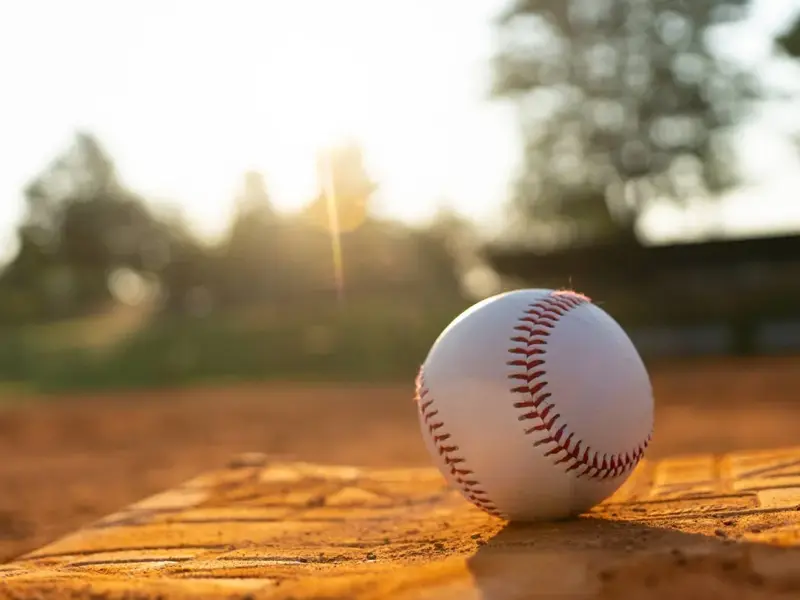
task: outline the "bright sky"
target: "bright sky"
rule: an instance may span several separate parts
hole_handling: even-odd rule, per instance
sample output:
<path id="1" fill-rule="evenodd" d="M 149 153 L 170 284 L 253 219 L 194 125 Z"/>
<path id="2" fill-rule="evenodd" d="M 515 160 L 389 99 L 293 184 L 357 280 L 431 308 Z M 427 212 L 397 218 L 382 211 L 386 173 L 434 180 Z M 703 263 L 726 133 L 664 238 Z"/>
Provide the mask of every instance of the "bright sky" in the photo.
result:
<path id="1" fill-rule="evenodd" d="M 30 0 L 0 4 L 0 194 L 0 239 L 11 236 L 23 208 L 21 193 L 23 185 L 68 143 L 77 127 L 95 132 L 116 158 L 124 181 L 150 198 L 179 205 L 201 231 L 214 235 L 224 224 L 241 171 L 253 167 L 264 171 L 277 206 L 292 210 L 308 200 L 315 188 L 314 153 L 319 144 L 340 133 L 353 132 L 363 141 L 372 174 L 381 184 L 378 209 L 384 214 L 414 220 L 429 216 L 442 198 L 451 201 L 458 210 L 486 223 L 506 199 L 519 147 L 509 108 L 485 102 L 493 34 L 489 19 L 507 4 L 502 0 L 231 0 L 225 3 L 195 0 Z M 752 178 L 773 182 L 758 192 L 763 203 L 756 209 L 749 194 L 741 194 L 711 216 L 729 229 L 800 225 L 800 211 L 779 189 L 800 184 L 794 150 L 775 141 L 773 133 L 784 126 L 781 114 L 772 113 L 771 120 L 750 130 L 745 141 Z M 754 20 L 735 41 L 743 56 L 756 61 L 770 51 L 766 34 L 786 26 L 800 2 L 793 0 L 755 0 Z M 645 221 L 652 237 L 666 239 L 686 223 L 666 209 Z"/>

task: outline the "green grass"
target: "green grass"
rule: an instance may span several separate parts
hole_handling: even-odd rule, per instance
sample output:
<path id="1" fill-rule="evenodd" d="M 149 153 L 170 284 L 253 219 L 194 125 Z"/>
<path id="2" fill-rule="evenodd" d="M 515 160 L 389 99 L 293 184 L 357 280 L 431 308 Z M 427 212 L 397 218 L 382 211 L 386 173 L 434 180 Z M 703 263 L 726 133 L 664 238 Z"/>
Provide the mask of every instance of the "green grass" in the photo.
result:
<path id="1" fill-rule="evenodd" d="M 333 306 L 271 307 L 234 314 L 200 318 L 157 319 L 144 323 L 136 330 L 100 345 L 91 334 L 92 322 L 84 322 L 80 328 L 57 323 L 51 337 L 46 329 L 6 331 L 0 340 L 0 385 L 7 389 L 21 388 L 48 393 L 67 391 L 173 386 L 202 382 L 264 380 L 338 381 L 367 382 L 405 380 L 413 377 L 431 345 L 441 331 L 469 303 L 456 301 L 441 301 L 425 306 L 404 299 L 395 303 L 365 302 L 348 305 L 340 310 Z"/>

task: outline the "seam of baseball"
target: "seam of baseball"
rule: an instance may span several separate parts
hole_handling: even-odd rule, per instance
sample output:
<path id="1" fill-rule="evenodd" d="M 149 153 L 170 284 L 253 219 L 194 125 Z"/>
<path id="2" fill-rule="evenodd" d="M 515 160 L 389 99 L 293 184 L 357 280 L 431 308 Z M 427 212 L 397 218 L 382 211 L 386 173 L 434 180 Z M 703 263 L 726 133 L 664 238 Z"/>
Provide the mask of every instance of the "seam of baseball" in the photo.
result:
<path id="1" fill-rule="evenodd" d="M 423 428 L 426 429 L 440 457 L 444 462 L 449 470 L 451 475 L 467 498 L 484 511 L 494 516 L 503 517 L 503 514 L 489 497 L 487 492 L 482 488 L 473 471 L 468 468 L 465 458 L 459 454 L 459 447 L 453 439 L 451 433 L 444 431 L 445 423 L 436 417 L 439 412 L 434 398 L 425 384 L 423 369 L 421 368 L 416 380 L 416 391 L 415 398 Z"/>
<path id="2" fill-rule="evenodd" d="M 532 420 L 537 424 L 525 429 L 525 434 L 535 435 L 534 447 L 544 447 L 546 457 L 553 457 L 553 465 L 563 465 L 565 472 L 579 471 L 576 476 L 597 480 L 620 476 L 637 465 L 650 441 L 652 432 L 635 448 L 624 453 L 602 454 L 589 446 L 572 431 L 558 412 L 557 402 L 548 391 L 547 369 L 544 346 L 548 344 L 548 338 L 560 319 L 568 312 L 591 301 L 588 297 L 571 291 L 556 291 L 537 301 L 529 304 L 515 326 L 511 341 L 515 344 L 508 350 L 513 358 L 506 363 L 515 368 L 507 377 L 522 385 L 515 385 L 510 391 L 525 398 L 514 403 L 514 407 L 525 411 L 517 418 L 521 421 Z"/>

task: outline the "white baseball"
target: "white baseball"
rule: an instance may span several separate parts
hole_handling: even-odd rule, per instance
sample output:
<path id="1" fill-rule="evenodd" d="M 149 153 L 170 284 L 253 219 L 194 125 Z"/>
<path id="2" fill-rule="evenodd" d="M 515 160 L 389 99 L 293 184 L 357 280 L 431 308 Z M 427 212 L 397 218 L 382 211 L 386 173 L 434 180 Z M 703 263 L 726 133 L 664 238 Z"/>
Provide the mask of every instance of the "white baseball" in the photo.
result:
<path id="1" fill-rule="evenodd" d="M 478 507 L 498 517 L 520 521 L 550 520 L 577 515 L 609 497 L 627 478 L 643 456 L 653 429 L 653 397 L 648 373 L 634 345 L 618 323 L 586 297 L 575 292 L 540 289 L 523 289 L 494 296 L 478 303 L 459 315 L 437 338 L 419 372 L 416 397 L 421 427 L 427 448 L 448 482 Z"/>

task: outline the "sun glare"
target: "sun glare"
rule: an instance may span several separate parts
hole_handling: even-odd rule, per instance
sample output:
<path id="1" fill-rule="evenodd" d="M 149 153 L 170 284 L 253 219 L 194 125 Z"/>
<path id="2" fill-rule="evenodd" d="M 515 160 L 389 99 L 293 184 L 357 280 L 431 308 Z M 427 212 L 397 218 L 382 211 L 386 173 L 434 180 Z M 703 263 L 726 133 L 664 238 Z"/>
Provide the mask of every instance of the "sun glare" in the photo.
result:
<path id="1" fill-rule="evenodd" d="M 454 125 L 457 113 L 452 98 L 466 95 L 456 86 L 447 91 L 448 65 L 438 65 L 430 47 L 398 44 L 396 29 L 426 32 L 415 11 L 394 9 L 395 15 L 382 15 L 366 3 L 353 2 L 336 8 L 315 4 L 322 13 L 312 20 L 289 4 L 253 3 L 244 30 L 224 24 L 231 15 L 203 13 L 216 34 L 212 52 L 205 39 L 189 37 L 179 59 L 165 60 L 162 47 L 154 43 L 146 79 L 167 84 L 179 69 L 183 74 L 179 86 L 172 84 L 177 96 L 170 101 L 179 117 L 165 128 L 174 130 L 175 149 L 161 162 L 166 173 L 180 156 L 186 167 L 172 173 L 175 188 L 197 190 L 192 198 L 185 197 L 187 212 L 207 230 L 221 223 L 221 207 L 235 186 L 237 174 L 248 167 L 263 170 L 277 208 L 292 211 L 300 209 L 321 191 L 316 164 L 319 151 L 348 139 L 362 144 L 366 169 L 379 184 L 372 207 L 389 215 L 415 220 L 433 212 L 433 202 L 447 194 L 453 168 L 471 151 Z M 199 121 L 203 123 L 205 143 L 186 145 L 187 132 Z M 196 116 L 180 127 L 187 110 Z M 371 27 L 365 27 L 363 19 L 369 19 Z"/>
<path id="2" fill-rule="evenodd" d="M 365 0 L 305 3 L 252 1 L 232 4 L 141 1 L 137 19 L 128 14 L 116 27 L 129 29 L 107 39 L 104 77 L 86 80 L 75 97 L 68 96 L 58 108 L 79 127 L 95 132 L 108 147 L 127 183 L 157 203 L 179 206 L 193 226 L 210 238 L 224 232 L 242 173 L 253 168 L 263 172 L 275 207 L 288 211 L 300 210 L 320 192 L 316 159 L 320 151 L 345 139 L 360 143 L 369 175 L 379 184 L 370 205 L 375 213 L 414 221 L 432 215 L 439 200 L 446 197 L 463 203 L 488 206 L 505 173 L 509 145 L 503 122 L 484 112 L 475 70 L 485 55 L 482 9 L 476 5 L 474 17 L 462 16 L 466 29 L 450 29 L 453 1 L 422 10 L 413 3 L 376 3 Z M 88 57 L 96 54 L 91 35 L 69 37 Z"/>
<path id="3" fill-rule="evenodd" d="M 494 43 L 491 22 L 502 3 L 492 0 L 419 2 L 355 0 L 297 2 L 249 0 L 233 3 L 149 0 L 109 2 L 81 0 L 77 3 L 49 2 L 46 22 L 39 3 L 13 3 L 14 18 L 0 22 L 0 55 L 11 57 L 5 77 L 8 107 L 0 116 L 8 158 L 0 176 L 0 187 L 16 198 L 27 180 L 63 149 L 76 129 L 94 132 L 109 150 L 127 184 L 156 203 L 177 206 L 199 233 L 212 238 L 224 232 L 243 173 L 254 168 L 264 174 L 274 206 L 285 211 L 301 210 L 321 192 L 317 166 L 319 151 L 346 139 L 361 143 L 366 169 L 378 186 L 369 206 L 375 214 L 417 222 L 433 215 L 442 200 L 481 223 L 499 222 L 499 208 L 508 198 L 524 146 L 512 106 L 486 102 Z M 763 138 L 743 143 L 743 164 L 767 183 L 797 172 L 797 156 L 776 146 L 772 130 L 783 131 L 788 116 L 775 112 Z M 769 21 L 762 29 L 786 21 L 783 14 L 793 0 L 761 0 L 754 11 Z M 778 225 L 794 219 L 790 204 L 775 202 L 770 222 Z M 12 224 L 20 215 L 21 202 L 3 204 L 0 220 Z M 742 207 L 736 222 L 751 223 L 748 211 L 767 212 Z M 30 30 L 48 44 L 30 44 Z M 69 90 L 54 101 L 53 89 Z"/>

